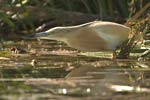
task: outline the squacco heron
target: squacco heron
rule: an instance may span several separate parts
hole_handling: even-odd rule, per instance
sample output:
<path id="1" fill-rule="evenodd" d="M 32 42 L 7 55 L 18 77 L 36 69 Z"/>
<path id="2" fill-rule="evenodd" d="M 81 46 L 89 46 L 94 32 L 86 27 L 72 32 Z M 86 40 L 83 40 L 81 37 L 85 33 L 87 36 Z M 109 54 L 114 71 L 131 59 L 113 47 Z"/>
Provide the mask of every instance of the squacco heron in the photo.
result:
<path id="1" fill-rule="evenodd" d="M 121 45 L 124 41 L 128 39 L 129 33 L 130 28 L 126 26 L 116 23 L 112 22 L 95 21 L 75 26 L 59 27 L 55 27 L 44 32 L 36 33 L 37 34 L 32 34 L 28 37 L 32 38 L 49 39 L 56 40 L 64 42 L 69 46 L 76 49 L 83 51 L 91 52 L 104 51 L 115 51 L 117 47 Z"/>

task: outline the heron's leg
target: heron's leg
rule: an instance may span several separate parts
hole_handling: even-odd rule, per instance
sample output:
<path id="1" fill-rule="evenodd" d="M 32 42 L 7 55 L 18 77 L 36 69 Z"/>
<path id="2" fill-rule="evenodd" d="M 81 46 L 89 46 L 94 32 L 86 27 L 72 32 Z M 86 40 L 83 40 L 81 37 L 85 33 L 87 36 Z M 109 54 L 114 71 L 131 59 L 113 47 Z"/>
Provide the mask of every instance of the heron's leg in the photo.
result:
<path id="1" fill-rule="evenodd" d="M 117 50 L 113 51 L 113 57 L 111 58 L 116 59 L 117 57 L 117 52 L 116 51 Z"/>
<path id="2" fill-rule="evenodd" d="M 120 47 L 117 47 L 113 52 L 113 59 L 117 59 L 118 56 L 117 51 L 117 49 Z"/>
<path id="3" fill-rule="evenodd" d="M 113 52 L 113 59 L 117 59 L 118 57 L 117 51 L 120 47 L 121 46 L 117 46 L 115 50 Z"/>

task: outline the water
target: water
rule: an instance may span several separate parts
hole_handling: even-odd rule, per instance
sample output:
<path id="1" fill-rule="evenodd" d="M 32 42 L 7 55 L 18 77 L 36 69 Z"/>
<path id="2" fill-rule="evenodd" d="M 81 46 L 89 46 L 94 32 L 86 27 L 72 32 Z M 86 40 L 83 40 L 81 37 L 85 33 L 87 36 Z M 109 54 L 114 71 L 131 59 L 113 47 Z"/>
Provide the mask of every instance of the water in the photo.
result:
<path id="1" fill-rule="evenodd" d="M 5 43 L 5 49 L 0 51 L 2 52 L 7 51 L 7 56 L 1 57 L 0 64 L 0 99 L 3 100 L 121 100 L 119 99 L 128 100 L 149 100 L 150 96 L 150 65 L 149 61 L 137 61 L 136 57 L 130 59 L 122 60 L 119 59 L 115 60 L 110 59 L 111 53 L 105 53 L 100 52 L 94 53 L 80 53 L 77 51 L 68 47 L 62 43 L 57 42 L 53 41 L 49 42 L 50 41 L 39 41 L 41 42 L 34 41 L 20 42 L 15 43 L 14 42 L 10 43 Z M 21 53 L 15 54 L 8 53 L 8 49 L 14 46 L 17 46 L 31 52 L 23 54 Z M 36 60 L 37 64 L 32 62 L 33 59 Z"/>

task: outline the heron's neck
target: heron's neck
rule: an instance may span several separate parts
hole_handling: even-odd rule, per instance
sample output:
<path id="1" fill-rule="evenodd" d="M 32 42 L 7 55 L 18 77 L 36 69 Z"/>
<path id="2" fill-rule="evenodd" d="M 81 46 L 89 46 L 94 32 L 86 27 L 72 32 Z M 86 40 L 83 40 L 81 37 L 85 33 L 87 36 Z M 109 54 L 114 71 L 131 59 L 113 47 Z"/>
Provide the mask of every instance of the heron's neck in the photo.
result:
<path id="1" fill-rule="evenodd" d="M 97 21 L 93 21 L 91 22 L 86 23 L 79 25 L 72 26 L 60 27 L 54 27 L 54 29 L 59 30 L 63 32 L 70 32 L 75 31 L 79 29 L 87 26 Z"/>
<path id="2" fill-rule="evenodd" d="M 66 27 L 55 27 L 47 31 L 49 33 L 49 37 L 47 38 L 60 41 L 64 41 L 65 42 L 68 37 L 74 32 L 78 30 L 80 27 L 78 26 L 79 27 L 75 26 L 70 26 Z"/>
<path id="3" fill-rule="evenodd" d="M 77 31 L 82 28 L 87 26 L 93 23 L 94 22 L 91 22 L 87 23 L 79 25 L 73 26 L 59 27 L 55 27 L 47 31 L 48 33 L 52 33 L 49 38 L 56 40 L 64 41 L 64 40 L 72 35 L 73 32 L 74 34 L 76 30 Z"/>
<path id="4" fill-rule="evenodd" d="M 73 32 L 76 31 L 82 27 L 76 26 L 68 26 L 66 27 L 55 27 L 54 29 L 58 31 L 58 32 L 67 33 Z"/>

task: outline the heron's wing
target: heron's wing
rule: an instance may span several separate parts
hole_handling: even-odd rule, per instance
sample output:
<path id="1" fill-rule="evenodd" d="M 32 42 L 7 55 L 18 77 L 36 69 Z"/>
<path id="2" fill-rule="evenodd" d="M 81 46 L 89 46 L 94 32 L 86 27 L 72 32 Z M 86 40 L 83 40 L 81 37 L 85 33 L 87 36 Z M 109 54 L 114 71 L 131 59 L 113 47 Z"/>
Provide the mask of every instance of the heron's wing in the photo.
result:
<path id="1" fill-rule="evenodd" d="M 89 26 L 89 28 L 90 28 L 94 31 L 109 44 L 108 47 L 108 48 L 112 48 L 112 49 L 116 47 L 126 40 L 128 38 L 129 34 L 129 28 L 123 25 L 118 24 L 116 23 L 106 22 L 102 22 L 100 23 L 96 23 Z"/>
<path id="2" fill-rule="evenodd" d="M 96 23 L 89 26 L 89 28 L 90 28 L 99 34 L 103 39 L 107 40 L 111 39 L 116 40 L 114 39 L 119 39 L 124 40 L 122 39 L 127 39 L 129 35 L 129 30 L 131 30 L 127 27 L 123 25 L 115 23 L 109 22 L 99 22 L 101 23 Z"/>

